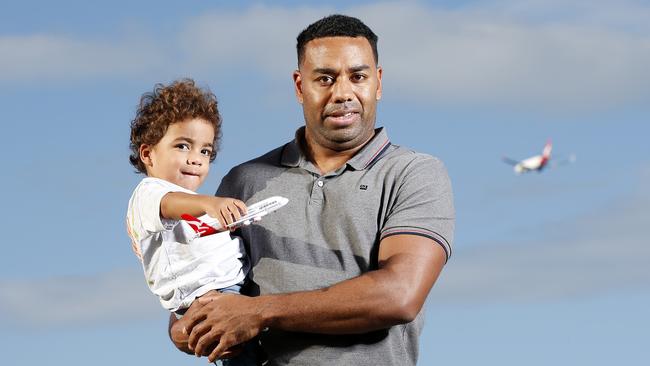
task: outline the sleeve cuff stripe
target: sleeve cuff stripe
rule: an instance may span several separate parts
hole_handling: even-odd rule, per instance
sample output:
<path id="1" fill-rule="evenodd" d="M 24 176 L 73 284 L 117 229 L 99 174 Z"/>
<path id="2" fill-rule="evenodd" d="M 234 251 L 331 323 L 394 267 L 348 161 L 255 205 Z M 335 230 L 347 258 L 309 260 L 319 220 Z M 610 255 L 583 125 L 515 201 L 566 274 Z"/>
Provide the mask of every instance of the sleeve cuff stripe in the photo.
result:
<path id="1" fill-rule="evenodd" d="M 452 252 L 449 244 L 444 238 L 437 234 L 433 232 L 422 230 L 410 229 L 406 230 L 402 229 L 387 231 L 382 234 L 380 240 L 390 236 L 403 234 L 410 235 L 416 235 L 425 237 L 433 240 L 441 246 L 445 252 L 446 256 L 446 262 L 450 257 Z"/>

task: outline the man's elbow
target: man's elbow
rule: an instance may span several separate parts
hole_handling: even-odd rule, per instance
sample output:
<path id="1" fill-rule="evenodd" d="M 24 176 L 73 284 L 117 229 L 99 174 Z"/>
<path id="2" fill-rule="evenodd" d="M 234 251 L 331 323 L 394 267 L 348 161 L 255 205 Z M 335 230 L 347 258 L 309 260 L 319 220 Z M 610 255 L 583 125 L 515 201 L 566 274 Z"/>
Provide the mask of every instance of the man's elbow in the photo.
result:
<path id="1" fill-rule="evenodd" d="M 392 306 L 386 306 L 385 309 L 388 310 L 385 315 L 388 319 L 388 322 L 394 325 L 403 324 L 411 322 L 417 317 L 422 308 L 423 302 L 416 297 L 404 296 L 397 295 L 392 300 Z"/>

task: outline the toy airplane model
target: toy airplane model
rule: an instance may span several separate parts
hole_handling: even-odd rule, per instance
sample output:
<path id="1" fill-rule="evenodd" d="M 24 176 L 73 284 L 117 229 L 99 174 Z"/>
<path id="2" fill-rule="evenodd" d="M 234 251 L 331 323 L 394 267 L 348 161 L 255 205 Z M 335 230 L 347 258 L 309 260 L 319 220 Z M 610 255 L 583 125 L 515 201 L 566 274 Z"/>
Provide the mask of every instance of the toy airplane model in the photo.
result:
<path id="1" fill-rule="evenodd" d="M 227 225 L 227 229 L 230 230 L 240 227 L 244 225 L 249 225 L 253 222 L 261 220 L 262 217 L 282 207 L 288 203 L 289 199 L 279 196 L 273 196 L 247 207 L 247 213 L 243 216 L 231 224 Z M 218 220 L 213 218 L 210 221 L 204 222 L 188 214 L 184 214 L 180 217 L 186 221 L 199 236 L 205 236 L 213 234 L 223 230 Z"/>
<path id="2" fill-rule="evenodd" d="M 549 140 L 544 147 L 541 155 L 536 155 L 520 161 L 515 160 L 507 157 L 503 157 L 503 161 L 508 164 L 513 165 L 513 168 L 516 174 L 527 173 L 525 172 L 536 171 L 541 172 L 548 164 L 551 159 L 552 142 Z M 561 164 L 566 163 L 571 163 L 575 161 L 575 155 L 571 155 L 569 159 L 556 162 Z"/>

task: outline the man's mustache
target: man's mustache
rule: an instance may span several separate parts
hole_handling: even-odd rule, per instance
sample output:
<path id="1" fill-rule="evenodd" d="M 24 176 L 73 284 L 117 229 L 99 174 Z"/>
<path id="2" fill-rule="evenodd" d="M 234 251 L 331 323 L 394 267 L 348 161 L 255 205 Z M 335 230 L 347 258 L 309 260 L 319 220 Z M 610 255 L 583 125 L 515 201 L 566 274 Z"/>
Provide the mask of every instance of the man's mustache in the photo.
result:
<path id="1" fill-rule="evenodd" d="M 362 110 L 361 103 L 354 101 L 347 101 L 343 103 L 338 103 L 330 104 L 326 105 L 324 111 L 324 115 L 329 116 L 327 115 L 346 113 L 351 112 L 355 112 L 360 113 Z"/>

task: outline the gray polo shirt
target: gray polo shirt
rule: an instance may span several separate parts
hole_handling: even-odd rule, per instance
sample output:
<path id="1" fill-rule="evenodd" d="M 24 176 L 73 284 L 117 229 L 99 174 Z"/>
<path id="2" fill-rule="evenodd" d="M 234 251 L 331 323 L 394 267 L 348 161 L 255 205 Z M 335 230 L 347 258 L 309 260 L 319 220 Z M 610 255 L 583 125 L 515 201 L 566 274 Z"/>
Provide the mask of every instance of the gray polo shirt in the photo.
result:
<path id="1" fill-rule="evenodd" d="M 263 218 L 259 223 L 243 228 L 240 232 L 251 260 L 249 295 L 268 294 L 320 289 L 376 269 L 379 245 L 382 238 L 399 234 L 420 235 L 431 239 L 443 248 L 449 257 L 453 240 L 454 214 L 451 186 L 446 170 L 440 160 L 390 143 L 384 128 L 378 128 L 373 138 L 339 170 L 324 175 L 306 158 L 299 147 L 305 127 L 296 131 L 296 139 L 260 157 L 233 168 L 223 179 L 216 195 L 238 198 L 250 204 L 275 195 L 289 197 L 289 203 L 278 211 Z M 325 335 L 288 332 L 272 329 L 262 335 L 261 341 L 272 365 L 415 365 L 418 353 L 418 339 L 424 320 L 422 311 L 413 322 L 361 335 Z"/>

